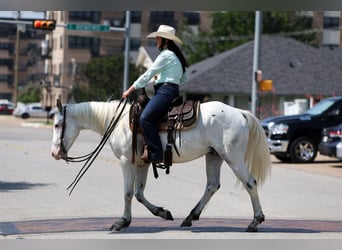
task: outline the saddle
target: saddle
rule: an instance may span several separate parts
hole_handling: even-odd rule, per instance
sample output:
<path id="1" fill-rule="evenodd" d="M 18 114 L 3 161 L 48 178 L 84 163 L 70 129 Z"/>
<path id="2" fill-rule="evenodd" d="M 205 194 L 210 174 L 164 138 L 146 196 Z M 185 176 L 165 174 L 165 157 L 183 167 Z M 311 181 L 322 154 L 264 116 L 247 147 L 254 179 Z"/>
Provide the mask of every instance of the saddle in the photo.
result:
<path id="1" fill-rule="evenodd" d="M 176 133 L 178 130 L 179 138 L 181 138 L 181 131 L 192 128 L 195 125 L 198 118 L 199 108 L 200 106 L 198 101 L 189 100 L 183 101 L 182 95 L 173 100 L 170 107 L 168 112 L 158 124 L 157 126 L 159 131 L 167 131 L 167 142 L 166 149 L 164 153 L 164 166 L 160 168 L 166 169 L 166 173 L 169 174 L 169 168 L 172 164 L 172 147 L 174 147 L 176 152 L 179 157 L 180 155 L 178 149 L 175 144 Z M 135 161 L 135 156 L 137 152 L 137 135 L 143 133 L 139 123 L 139 118 L 141 114 L 149 99 L 143 90 L 143 94 L 139 95 L 137 99 L 132 103 L 129 114 L 129 122 L 130 128 L 132 132 L 132 163 L 136 162 Z M 157 179 L 158 176 L 157 171 L 154 165 L 154 174 Z M 179 140 L 179 146 L 181 146 L 181 140 Z"/>

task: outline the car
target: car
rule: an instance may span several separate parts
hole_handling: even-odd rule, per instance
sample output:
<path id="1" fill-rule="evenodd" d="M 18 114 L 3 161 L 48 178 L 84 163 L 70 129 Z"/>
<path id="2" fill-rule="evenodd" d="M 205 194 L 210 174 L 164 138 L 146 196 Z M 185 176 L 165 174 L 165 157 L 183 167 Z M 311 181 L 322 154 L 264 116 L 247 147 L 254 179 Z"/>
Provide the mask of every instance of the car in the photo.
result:
<path id="1" fill-rule="evenodd" d="M 271 117 L 265 119 L 261 121 L 262 126 L 264 129 L 267 137 L 270 153 L 282 162 L 295 163 L 309 163 L 314 161 L 317 155 L 322 137 L 322 132 L 323 128 L 336 126 L 342 123 L 342 96 L 338 96 L 334 97 L 328 98 L 322 100 L 302 114 Z"/>
<path id="2" fill-rule="evenodd" d="M 319 151 L 321 155 L 324 155 L 329 157 L 338 158 L 342 160 L 342 123 L 337 126 L 323 128 L 322 135 L 322 139 L 319 145 Z"/>
<path id="3" fill-rule="evenodd" d="M 14 104 L 10 102 L 6 103 L 2 102 L 0 104 L 0 114 L 4 114 L 11 115 L 13 113 L 14 109 Z"/>
<path id="4" fill-rule="evenodd" d="M 16 117 L 20 117 L 24 119 L 26 119 L 30 117 L 41 118 L 52 118 L 54 115 L 56 111 L 56 109 L 51 109 L 53 110 L 48 111 L 39 103 L 32 103 L 26 104 L 18 103 L 17 107 L 14 109 L 13 114 Z"/>

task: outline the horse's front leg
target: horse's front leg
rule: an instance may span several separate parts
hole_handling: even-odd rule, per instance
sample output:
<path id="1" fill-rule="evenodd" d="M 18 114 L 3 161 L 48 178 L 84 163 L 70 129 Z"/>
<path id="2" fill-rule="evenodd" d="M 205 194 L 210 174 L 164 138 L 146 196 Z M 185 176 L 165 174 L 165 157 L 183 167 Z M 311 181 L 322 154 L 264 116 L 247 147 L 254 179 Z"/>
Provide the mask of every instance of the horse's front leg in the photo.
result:
<path id="1" fill-rule="evenodd" d="M 161 207 L 158 207 L 154 205 L 147 200 L 144 195 L 144 191 L 146 184 L 147 177 L 148 171 L 148 167 L 149 166 L 146 165 L 142 166 L 137 166 L 136 169 L 135 190 L 135 195 L 136 199 L 146 207 L 153 215 L 158 216 L 166 220 L 173 220 L 173 216 L 172 216 L 171 212 Z"/>
<path id="2" fill-rule="evenodd" d="M 206 167 L 207 183 L 204 194 L 196 205 L 192 210 L 188 216 L 182 221 L 181 227 L 192 227 L 192 220 L 199 220 L 200 215 L 203 209 L 217 190 L 220 188 L 220 173 L 221 167 L 223 160 L 214 150 L 206 154 Z"/>
<path id="3" fill-rule="evenodd" d="M 129 226 L 131 222 L 131 205 L 133 196 L 134 178 L 135 178 L 133 169 L 128 160 L 122 157 L 121 162 L 121 166 L 123 174 L 124 180 L 124 212 L 122 217 L 118 220 L 114 222 L 110 228 L 110 231 L 115 230 L 115 231 L 119 231 L 123 228 L 125 228 Z"/>

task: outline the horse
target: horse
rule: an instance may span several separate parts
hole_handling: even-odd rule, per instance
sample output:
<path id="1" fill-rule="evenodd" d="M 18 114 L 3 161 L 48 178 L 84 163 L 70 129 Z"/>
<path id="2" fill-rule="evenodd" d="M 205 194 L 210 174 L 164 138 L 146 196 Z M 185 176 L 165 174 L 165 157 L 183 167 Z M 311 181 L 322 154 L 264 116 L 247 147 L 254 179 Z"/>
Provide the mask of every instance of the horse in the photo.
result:
<path id="1" fill-rule="evenodd" d="M 182 135 L 176 138 L 175 142 L 181 145 L 180 156 L 173 153 L 173 163 L 185 163 L 196 159 L 205 155 L 207 181 L 205 190 L 203 195 L 185 219 L 181 223 L 180 227 L 191 227 L 194 220 L 198 220 L 203 209 L 220 186 L 220 176 L 221 166 L 224 160 L 237 178 L 237 183 L 242 184 L 250 196 L 254 215 L 252 221 L 245 230 L 249 232 L 258 232 L 258 227 L 265 219 L 259 199 L 257 185 L 262 185 L 270 174 L 271 164 L 269 151 L 265 133 L 258 119 L 249 111 L 230 106 L 218 101 L 211 101 L 200 104 L 198 119 L 195 125 L 190 129 L 182 131 Z M 118 116 L 118 108 L 122 102 L 116 101 L 107 102 L 85 102 L 69 104 L 59 105 L 59 111 L 54 115 L 51 154 L 55 160 L 67 159 L 67 154 L 82 129 L 89 129 L 103 136 L 115 115 L 117 120 L 114 131 L 108 135 L 108 142 L 113 152 L 114 156 L 118 158 L 123 172 L 124 182 L 124 209 L 122 217 L 114 222 L 108 230 L 117 231 L 129 227 L 132 219 L 131 210 L 133 196 L 148 209 L 153 215 L 158 216 L 166 220 L 173 220 L 171 212 L 161 207 L 157 207 L 145 198 L 144 191 L 148 174 L 149 164 L 136 157 L 133 163 L 132 158 L 132 132 L 129 125 L 129 109 L 132 104 L 128 103 L 121 111 L 121 117 Z M 160 132 L 162 144 L 167 145 L 167 132 Z M 139 149 L 135 152 L 142 152 L 143 147 L 142 136 L 138 136 Z"/>

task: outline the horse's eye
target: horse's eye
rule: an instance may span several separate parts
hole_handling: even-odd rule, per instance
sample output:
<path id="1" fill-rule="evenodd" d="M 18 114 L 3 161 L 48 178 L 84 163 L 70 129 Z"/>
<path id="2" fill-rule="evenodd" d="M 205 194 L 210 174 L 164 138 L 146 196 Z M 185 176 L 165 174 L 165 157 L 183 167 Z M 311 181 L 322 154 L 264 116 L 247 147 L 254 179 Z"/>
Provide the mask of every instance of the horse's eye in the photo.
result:
<path id="1" fill-rule="evenodd" d="M 56 130 L 57 129 L 59 128 L 59 124 L 55 124 L 54 126 Z"/>

